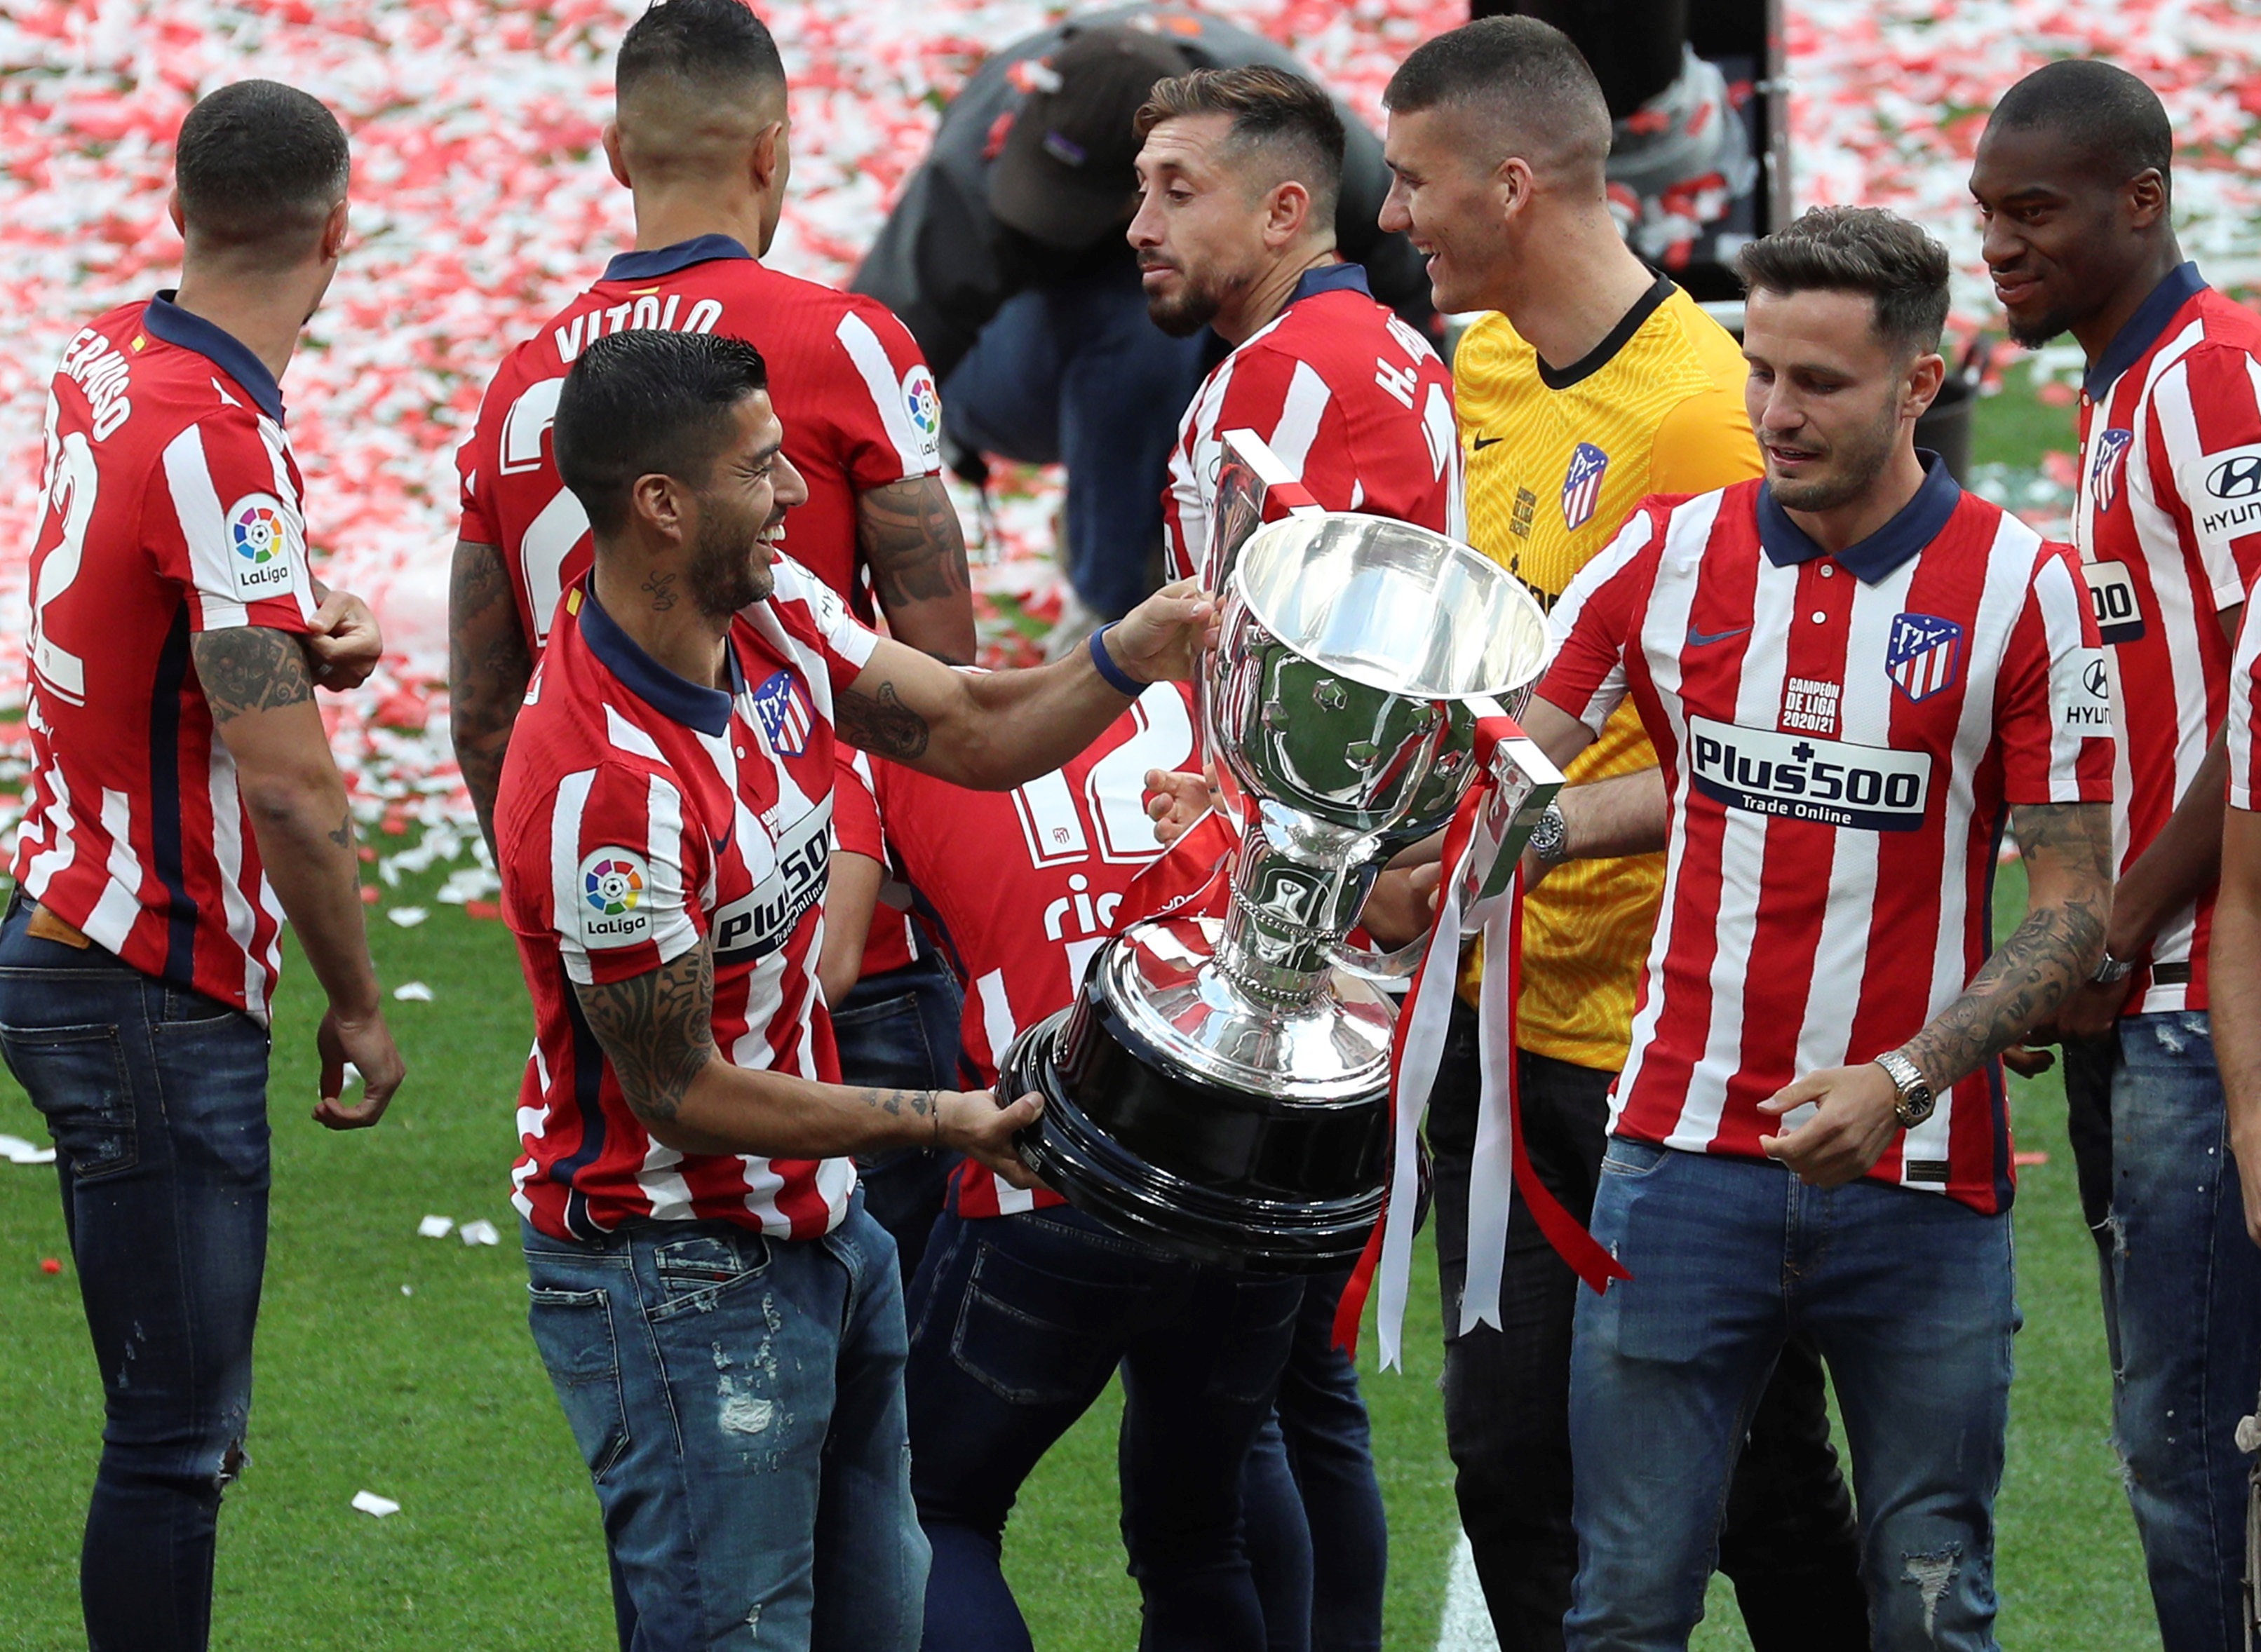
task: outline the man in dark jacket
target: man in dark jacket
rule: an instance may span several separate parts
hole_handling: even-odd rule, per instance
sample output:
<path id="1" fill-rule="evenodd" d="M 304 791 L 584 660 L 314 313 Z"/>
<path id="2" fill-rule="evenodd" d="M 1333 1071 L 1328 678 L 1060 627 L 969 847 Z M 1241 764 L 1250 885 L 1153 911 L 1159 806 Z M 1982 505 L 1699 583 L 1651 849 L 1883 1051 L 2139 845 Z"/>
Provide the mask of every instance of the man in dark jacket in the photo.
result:
<path id="1" fill-rule="evenodd" d="M 1132 4 L 1085 15 L 1003 47 L 978 70 L 945 111 L 931 154 L 911 179 L 852 285 L 888 305 L 911 329 L 941 383 L 945 439 L 951 450 L 1066 464 L 1066 561 L 1077 597 L 1096 619 L 1125 614 L 1157 583 L 1166 458 L 1182 414 L 1218 346 L 1206 334 L 1173 340 L 1149 320 L 1135 260 L 1123 235 L 1135 204 L 1133 116 L 1157 81 L 1199 68 L 1266 63 L 1316 79 L 1274 42 L 1179 4 Z M 1337 100 L 1349 137 L 1337 223 L 1343 256 L 1365 265 L 1373 293 L 1420 323 L 1429 318 L 1428 285 L 1420 259 L 1401 236 L 1381 234 L 1375 220 L 1389 181 L 1378 139 Z"/>

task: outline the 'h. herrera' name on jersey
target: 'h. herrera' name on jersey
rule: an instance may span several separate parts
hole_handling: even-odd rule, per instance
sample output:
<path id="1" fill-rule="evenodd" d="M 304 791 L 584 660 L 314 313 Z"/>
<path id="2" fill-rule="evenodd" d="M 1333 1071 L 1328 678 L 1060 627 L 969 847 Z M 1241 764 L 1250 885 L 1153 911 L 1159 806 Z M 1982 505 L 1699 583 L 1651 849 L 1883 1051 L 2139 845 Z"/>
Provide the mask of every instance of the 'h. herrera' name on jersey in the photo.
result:
<path id="1" fill-rule="evenodd" d="M 1649 500 L 1574 580 L 1552 614 L 1559 650 L 1538 692 L 1595 729 L 1630 697 L 1662 763 L 1671 809 L 1664 894 L 1612 1117 L 1615 1133 L 1672 1148 L 1759 1158 L 1759 1137 L 1783 1129 L 1756 1106 L 1799 1074 L 1869 1059 L 1906 1041 L 1962 992 L 1991 951 L 1990 901 L 1996 848 L 2010 806 L 2107 801 L 2112 760 L 2108 709 L 2096 682 L 2100 650 L 2072 553 L 1957 487 L 1934 456 L 1915 498 L 1884 528 L 1836 557 L 1823 553 L 1755 482 L 1687 499 Z M 1869 1175 L 1999 1212 L 2011 1203 L 2013 1164 L 1999 1068 L 1992 1061 L 1942 1095 L 1932 1119 L 1895 1138 Z"/>
<path id="2" fill-rule="evenodd" d="M 281 912 L 265 878 L 230 755 L 219 739 L 189 651 L 192 635 L 249 625 L 303 635 L 313 614 L 298 470 L 283 428 L 284 408 L 276 379 L 244 344 L 162 295 L 106 312 L 72 338 L 52 383 L 47 413 L 43 515 L 32 546 L 28 705 L 32 763 L 12 873 L 26 894 L 140 972 L 190 988 L 265 1021 L 278 968 Z"/>
<path id="3" fill-rule="evenodd" d="M 827 586 L 781 557 L 772 598 L 741 613 L 730 628 L 730 691 L 691 683 L 657 665 L 599 607 L 586 582 L 569 593 L 514 729 L 496 808 L 505 916 L 517 937 L 538 1025 L 518 1110 L 523 1152 L 513 1172 L 514 1203 L 544 1233 L 586 1239 L 630 1219 L 721 1219 L 794 1239 L 826 1233 L 843 1217 L 856 1180 L 851 1161 L 682 1154 L 652 1141 L 628 1104 L 575 1000 L 575 988 L 643 975 L 707 938 L 714 952 L 713 1036 L 732 1064 L 836 1082 L 837 1059 L 815 980 L 832 810 L 834 696 L 859 673 L 876 642 Z"/>
<path id="4" fill-rule="evenodd" d="M 791 513 L 786 543 L 793 557 L 869 616 L 858 586 L 857 495 L 898 480 L 939 473 L 940 406 L 932 377 L 908 333 L 883 305 L 768 269 L 729 236 L 706 235 L 667 248 L 615 255 L 599 280 L 506 356 L 485 394 L 473 435 L 459 452 L 463 539 L 498 546 L 510 571 L 524 632 L 538 648 L 561 595 L 591 564 L 586 515 L 556 476 L 549 435 L 563 377 L 582 349 L 599 337 L 634 327 L 719 334 L 751 342 L 764 356 L 787 457 L 807 482 L 809 499 Z"/>
<path id="5" fill-rule="evenodd" d="M 1465 538 L 1463 472 L 1450 372 L 1421 335 L 1370 295 L 1360 266 L 1337 262 L 1306 270 L 1281 313 L 1246 340 L 1214 369 L 1187 410 L 1171 457 L 1164 505 L 1168 574 L 1174 579 L 1198 574 L 1204 557 L 1224 433 L 1253 428 L 1324 509 L 1378 514 Z"/>
<path id="6" fill-rule="evenodd" d="M 2073 531 L 2107 654 L 2118 737 L 2114 809 L 2118 869 L 2123 873 L 2151 844 L 2190 788 L 2229 705 L 2232 646 L 2216 616 L 2243 603 L 2261 565 L 2261 318 L 2207 286 L 2188 262 L 2164 277 L 2086 375 L 2082 402 L 2082 480 L 2074 501 Z M 2207 949 L 2215 892 L 2212 888 L 2168 918 L 2153 940 L 2130 1013 L 2206 1009 Z"/>

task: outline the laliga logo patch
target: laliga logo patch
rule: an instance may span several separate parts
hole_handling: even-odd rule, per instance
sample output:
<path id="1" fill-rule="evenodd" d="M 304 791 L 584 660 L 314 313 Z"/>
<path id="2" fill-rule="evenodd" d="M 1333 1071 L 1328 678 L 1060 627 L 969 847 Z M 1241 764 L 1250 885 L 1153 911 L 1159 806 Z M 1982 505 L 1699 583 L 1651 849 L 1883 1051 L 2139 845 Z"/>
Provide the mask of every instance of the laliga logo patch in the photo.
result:
<path id="1" fill-rule="evenodd" d="M 230 542 L 234 554 L 233 571 L 238 596 L 251 598 L 289 587 L 293 566 L 288 553 L 291 539 L 291 526 L 282 503 L 271 494 L 254 493 L 237 499 L 225 513 Z"/>
<path id="2" fill-rule="evenodd" d="M 1912 702 L 1920 702 L 1954 686 L 1957 680 L 1965 632 L 1959 623 L 1937 616 L 1904 612 L 1894 618 L 1887 646 L 1886 670 L 1896 687 Z"/>
<path id="3" fill-rule="evenodd" d="M 583 860 L 578 872 L 583 900 L 580 916 L 583 942 L 591 948 L 630 945 L 646 937 L 651 923 L 643 903 L 650 875 L 648 863 L 640 856 L 618 846 L 597 850 Z"/>
<path id="4" fill-rule="evenodd" d="M 804 691 L 790 672 L 779 671 L 750 692 L 755 714 L 774 751 L 784 756 L 800 756 L 806 751 L 815 720 Z"/>
<path id="5" fill-rule="evenodd" d="M 2100 435 L 2090 475 L 2090 492 L 2096 509 L 2107 511 L 2115 500 L 2133 435 L 2129 429 L 2110 427 Z"/>
<path id="6" fill-rule="evenodd" d="M 938 394 L 930 370 L 922 363 L 913 366 L 902 378 L 901 386 L 908 415 L 917 435 L 922 453 L 930 463 L 938 461 L 941 430 L 941 415 Z"/>
<path id="7" fill-rule="evenodd" d="M 1575 449 L 1561 490 L 1561 503 L 1567 528 L 1576 531 L 1595 514 L 1610 456 L 1597 446 L 1581 441 Z"/>

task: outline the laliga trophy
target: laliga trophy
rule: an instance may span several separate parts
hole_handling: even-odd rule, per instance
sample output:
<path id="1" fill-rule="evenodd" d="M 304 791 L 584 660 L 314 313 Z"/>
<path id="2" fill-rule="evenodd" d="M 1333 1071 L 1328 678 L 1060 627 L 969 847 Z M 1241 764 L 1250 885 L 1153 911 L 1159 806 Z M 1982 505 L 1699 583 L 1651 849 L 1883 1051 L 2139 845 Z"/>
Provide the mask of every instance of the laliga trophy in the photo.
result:
<path id="1" fill-rule="evenodd" d="M 1355 1260 L 1381 1212 L 1389 1161 L 1392 1034 L 1397 1011 L 1382 983 L 1409 975 L 1424 942 L 1385 957 L 1345 944 L 1379 871 L 1398 850 L 1445 827 L 1480 777 L 1489 788 L 1468 861 L 1465 904 L 1504 890 L 1531 830 L 1561 784 L 1559 774 L 1511 722 L 1479 776 L 1477 725 L 1521 705 L 1545 658 L 1546 621 L 1537 604 L 1509 572 L 1468 545 L 1395 520 L 1301 506 L 1265 526 L 1264 505 L 1306 495 L 1251 432 L 1228 435 L 1204 585 L 1223 595 L 1220 643 L 1203 667 L 1198 720 L 1241 832 L 1220 916 L 1190 912 L 1135 923 L 1095 953 L 1074 1004 L 1026 1031 L 1001 1061 L 1000 1094 L 1042 1093 L 1046 1111 L 1018 1140 L 1024 1160 L 1076 1206 L 1149 1243 L 1199 1260 L 1274 1271 L 1328 1270 Z"/>

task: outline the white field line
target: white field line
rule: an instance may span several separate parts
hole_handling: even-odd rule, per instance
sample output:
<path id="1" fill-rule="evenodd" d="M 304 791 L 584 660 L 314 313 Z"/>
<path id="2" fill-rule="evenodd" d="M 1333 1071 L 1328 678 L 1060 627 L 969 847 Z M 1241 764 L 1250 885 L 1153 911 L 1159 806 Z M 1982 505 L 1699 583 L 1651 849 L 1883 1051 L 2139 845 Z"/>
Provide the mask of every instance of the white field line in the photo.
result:
<path id="1" fill-rule="evenodd" d="M 1436 1652 L 1500 1652 L 1477 1577 L 1469 1540 L 1463 1532 L 1459 1537 L 1450 1563 L 1450 1574 Z"/>

